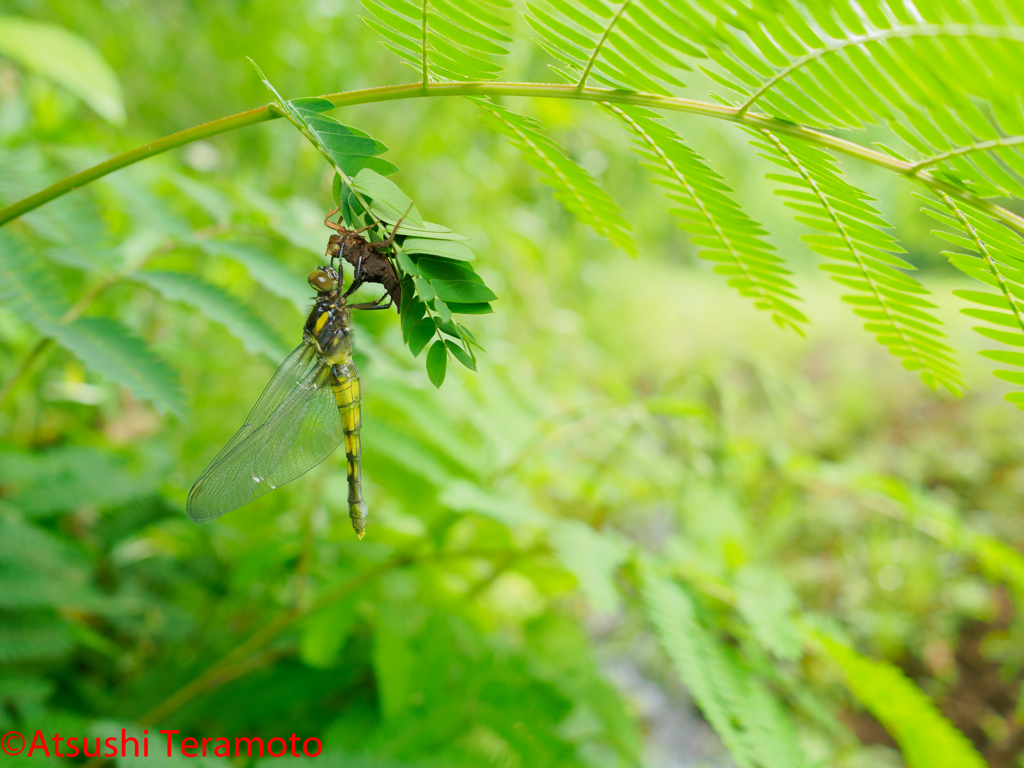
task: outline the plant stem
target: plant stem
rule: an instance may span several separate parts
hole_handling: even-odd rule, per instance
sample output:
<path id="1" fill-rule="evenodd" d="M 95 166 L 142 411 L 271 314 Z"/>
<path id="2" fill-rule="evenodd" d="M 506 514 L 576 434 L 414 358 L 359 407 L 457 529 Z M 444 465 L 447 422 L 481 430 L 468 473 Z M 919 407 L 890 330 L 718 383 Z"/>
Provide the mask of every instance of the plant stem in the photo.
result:
<path id="1" fill-rule="evenodd" d="M 637 105 L 660 110 L 674 111 L 720 119 L 750 127 L 795 137 L 813 144 L 878 166 L 915 180 L 936 193 L 942 193 L 966 203 L 1024 234 L 1024 218 L 958 187 L 941 181 L 913 164 L 843 139 L 796 124 L 775 119 L 763 114 L 744 112 L 738 107 L 647 93 L 587 87 L 580 89 L 570 84 L 516 83 L 512 82 L 430 83 L 415 82 L 325 95 L 336 107 L 417 98 L 447 96 L 513 96 L 537 98 L 555 98 Z M 121 168 L 185 144 L 280 117 L 272 107 L 266 106 L 209 122 L 143 145 L 65 179 L 31 196 L 0 210 L 0 226 L 52 200 Z"/>
<path id="2" fill-rule="evenodd" d="M 409 565 L 420 565 L 460 558 L 491 558 L 510 555 L 509 550 L 468 550 L 422 554 L 405 553 L 395 556 L 389 560 L 354 577 L 327 592 L 303 608 L 292 608 L 279 615 L 209 668 L 137 720 L 138 725 L 154 725 L 200 694 L 217 687 L 261 666 L 250 658 L 285 630 L 309 615 L 350 595 L 390 571 Z M 518 557 L 533 554 L 532 550 L 514 554 Z"/>
<path id="3" fill-rule="evenodd" d="M 17 385 L 30 370 L 37 360 L 42 358 L 52 345 L 52 339 L 46 338 L 40 338 L 23 360 L 15 371 L 0 390 L 0 410 L 5 405 L 7 400 Z"/>
<path id="4" fill-rule="evenodd" d="M 41 191 L 0 210 L 0 226 L 52 200 L 122 168 L 177 147 L 196 141 L 277 118 L 268 105 L 209 122 L 142 145 L 62 180 Z"/>

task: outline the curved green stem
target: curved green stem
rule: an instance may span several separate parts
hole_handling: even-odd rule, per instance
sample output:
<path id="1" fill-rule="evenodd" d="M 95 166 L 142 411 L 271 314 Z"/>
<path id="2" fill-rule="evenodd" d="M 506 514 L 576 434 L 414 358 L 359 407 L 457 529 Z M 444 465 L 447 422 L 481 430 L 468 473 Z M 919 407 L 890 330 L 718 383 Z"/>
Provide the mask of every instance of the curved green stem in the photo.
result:
<path id="1" fill-rule="evenodd" d="M 115 171 L 169 150 L 189 143 L 277 118 L 268 106 L 258 108 L 222 118 L 149 142 L 61 180 L 43 190 L 0 210 L 0 226 L 50 201 L 101 178 Z"/>
<path id="2" fill-rule="evenodd" d="M 738 107 L 647 93 L 588 87 L 579 90 L 575 85 L 513 82 L 429 83 L 415 82 L 325 95 L 336 107 L 417 98 L 445 96 L 513 96 L 539 98 L 556 98 L 638 105 L 660 110 L 674 111 L 716 118 L 754 128 L 792 136 L 826 149 L 858 159 L 914 179 L 933 191 L 965 202 L 1024 235 L 1024 218 L 958 187 L 941 181 L 913 164 L 840 138 L 796 124 L 757 113 L 744 112 Z M 31 196 L 0 210 L 0 226 L 52 200 L 121 168 L 185 144 L 280 117 L 272 107 L 266 106 L 212 121 L 143 145 L 65 179 Z"/>

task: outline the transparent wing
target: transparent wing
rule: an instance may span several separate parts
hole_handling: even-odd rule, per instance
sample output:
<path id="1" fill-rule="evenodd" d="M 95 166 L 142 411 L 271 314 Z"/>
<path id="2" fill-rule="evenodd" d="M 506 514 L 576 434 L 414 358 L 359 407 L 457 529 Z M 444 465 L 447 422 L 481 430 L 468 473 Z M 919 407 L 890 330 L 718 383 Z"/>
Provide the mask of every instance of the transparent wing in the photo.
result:
<path id="1" fill-rule="evenodd" d="M 198 479 L 188 495 L 187 514 L 196 522 L 205 522 L 245 505 L 267 492 L 300 476 L 329 456 L 341 441 L 344 433 L 341 417 L 331 384 L 331 367 L 320 364 L 310 347 L 302 345 L 286 358 L 257 402 L 245 423 Z"/>
<path id="2" fill-rule="evenodd" d="M 313 346 L 304 342 L 294 349 L 285 359 L 274 374 L 248 415 L 244 423 L 213 460 L 201 476 L 200 480 L 208 474 L 254 431 L 264 425 L 296 387 L 302 381 L 319 365 Z"/>

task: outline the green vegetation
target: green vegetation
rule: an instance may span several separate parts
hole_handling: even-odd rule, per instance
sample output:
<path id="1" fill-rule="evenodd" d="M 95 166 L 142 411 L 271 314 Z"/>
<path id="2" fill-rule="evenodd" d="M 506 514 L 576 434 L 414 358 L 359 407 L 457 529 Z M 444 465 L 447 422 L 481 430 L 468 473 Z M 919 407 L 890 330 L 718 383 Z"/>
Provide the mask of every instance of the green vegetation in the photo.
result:
<path id="1" fill-rule="evenodd" d="M 1016 608 L 1024 589 L 1020 415 L 1024 336 L 1020 205 L 1024 13 L 1001 3 L 827 3 L 499 2 L 374 0 L 139 3 L 13 0 L 0 18 L 0 510 L 0 731 L 106 737 L 174 729 L 183 737 L 318 737 L 324 766 L 885 766 L 1021 766 L 1024 626 Z M 348 522 L 343 452 L 303 477 L 204 527 L 183 513 L 189 485 L 239 425 L 279 362 L 299 340 L 311 293 L 304 277 L 325 258 L 323 217 L 340 199 L 344 221 L 361 225 L 411 214 L 397 262 L 405 274 L 403 312 L 355 312 L 356 358 L 362 380 L 367 539 L 357 542 Z M 208 756 L 174 761 L 223 768 L 275 760 Z M 18 767 L 83 761 L 26 754 L 2 759 Z M 248 56 L 288 100 L 269 97 Z"/>

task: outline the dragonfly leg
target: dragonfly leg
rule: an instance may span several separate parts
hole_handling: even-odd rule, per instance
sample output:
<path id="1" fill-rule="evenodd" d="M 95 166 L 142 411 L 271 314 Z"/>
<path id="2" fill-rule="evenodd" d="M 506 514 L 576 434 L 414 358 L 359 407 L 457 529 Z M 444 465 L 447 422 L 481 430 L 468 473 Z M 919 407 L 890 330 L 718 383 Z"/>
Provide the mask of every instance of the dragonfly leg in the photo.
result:
<path id="1" fill-rule="evenodd" d="M 360 254 L 354 269 L 353 279 L 352 283 L 345 293 L 341 296 L 344 300 L 363 284 L 362 273 L 362 269 L 363 251 L 360 249 Z"/>
<path id="2" fill-rule="evenodd" d="M 367 302 L 359 304 L 351 305 L 351 309 L 372 310 L 390 309 L 393 304 L 390 291 L 386 291 L 380 298 L 373 302 Z M 386 305 L 381 303 L 386 299 L 389 299 Z"/>

